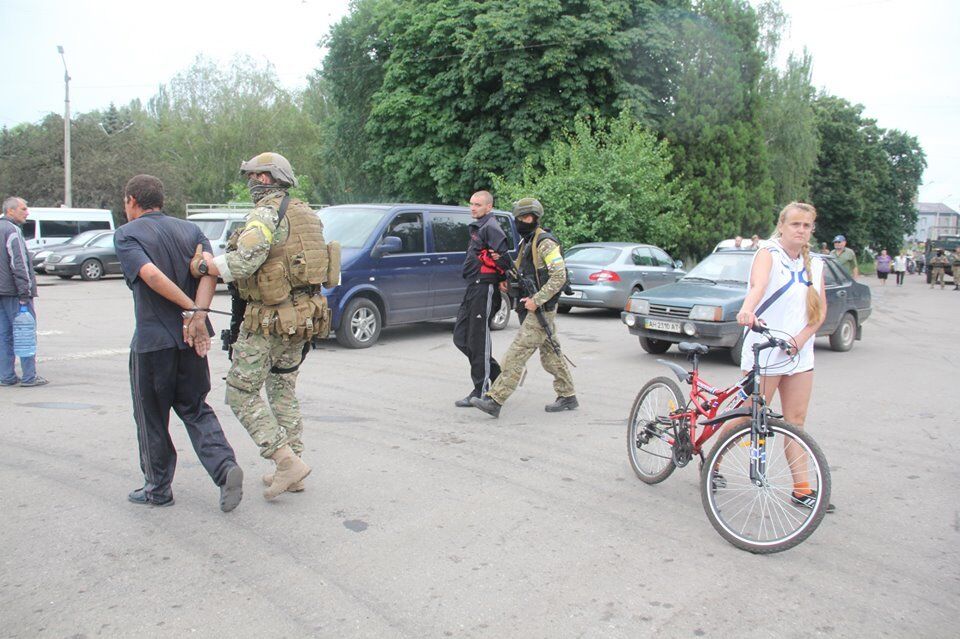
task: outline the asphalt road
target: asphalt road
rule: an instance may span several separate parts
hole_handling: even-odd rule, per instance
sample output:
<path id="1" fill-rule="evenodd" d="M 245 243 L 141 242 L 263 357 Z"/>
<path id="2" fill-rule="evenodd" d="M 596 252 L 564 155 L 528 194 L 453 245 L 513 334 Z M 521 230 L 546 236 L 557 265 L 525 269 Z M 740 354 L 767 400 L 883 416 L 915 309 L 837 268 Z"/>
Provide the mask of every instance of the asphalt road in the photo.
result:
<path id="1" fill-rule="evenodd" d="M 553 416 L 542 410 L 553 397 L 548 377 L 537 364 L 497 420 L 452 404 L 469 390 L 467 362 L 451 343 L 452 321 L 385 330 L 380 345 L 361 351 L 344 350 L 331 340 L 307 357 L 298 386 L 305 418 L 306 459 L 313 467 L 306 492 L 264 502 L 258 476 L 270 469 L 223 401 L 226 354 L 211 353 L 214 388 L 209 397 L 246 473 L 244 501 L 232 514 L 217 510 L 218 491 L 206 476 L 175 416 L 170 427 L 180 455 L 173 508 L 145 508 L 126 502 L 127 492 L 141 485 L 127 374 L 127 348 L 133 328 L 131 295 L 119 278 L 90 283 L 41 277 L 39 371 L 53 382 L 42 388 L 0 388 L 0 533 L 5 551 L 0 558 L 0 637 L 184 636 L 301 637 L 954 637 L 960 620 L 960 474 L 957 458 L 957 320 L 960 292 L 931 290 L 913 275 L 902 288 L 873 286 L 875 313 L 851 353 L 834 353 L 819 339 L 814 396 L 807 425 L 831 463 L 836 511 L 805 544 L 775 556 L 754 556 L 734 548 L 714 532 L 701 508 L 695 463 L 653 488 L 635 480 L 626 457 L 625 422 L 634 396 L 647 378 L 667 372 L 643 351 L 614 314 L 579 310 L 559 319 L 562 344 L 573 361 L 581 410 Z M 708 380 L 719 385 L 735 380 L 737 370 L 716 353 L 702 367 Z M 495 334 L 494 353 L 503 354 L 517 327 L 515 318 L 506 331 Z M 221 292 L 214 305 L 226 311 L 230 300 Z"/>

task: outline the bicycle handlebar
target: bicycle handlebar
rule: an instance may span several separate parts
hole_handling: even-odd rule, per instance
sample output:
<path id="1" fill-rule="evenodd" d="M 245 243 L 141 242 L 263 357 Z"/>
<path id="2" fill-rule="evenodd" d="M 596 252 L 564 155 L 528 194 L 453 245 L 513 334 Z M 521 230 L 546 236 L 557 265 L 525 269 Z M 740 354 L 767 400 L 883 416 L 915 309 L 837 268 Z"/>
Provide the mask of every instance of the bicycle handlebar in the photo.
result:
<path id="1" fill-rule="evenodd" d="M 773 336 L 767 326 L 760 319 L 751 327 L 751 330 L 760 334 L 768 340 L 765 344 L 761 343 L 754 346 L 758 351 L 773 347 L 778 347 L 790 354 L 796 350 L 792 344 L 783 339 Z"/>

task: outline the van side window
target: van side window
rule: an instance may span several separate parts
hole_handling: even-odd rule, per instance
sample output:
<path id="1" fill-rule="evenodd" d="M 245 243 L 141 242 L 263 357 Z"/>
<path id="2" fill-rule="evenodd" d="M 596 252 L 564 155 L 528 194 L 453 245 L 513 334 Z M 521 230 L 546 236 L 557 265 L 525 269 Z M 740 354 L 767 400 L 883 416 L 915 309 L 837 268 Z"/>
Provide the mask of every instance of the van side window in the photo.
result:
<path id="1" fill-rule="evenodd" d="M 79 232 L 83 232 L 91 230 L 110 230 L 110 226 L 109 222 L 103 221 L 79 221 Z"/>
<path id="2" fill-rule="evenodd" d="M 512 230 L 509 217 L 500 215 L 496 215 L 496 219 L 501 227 L 506 237 L 509 250 L 513 251 L 516 247 L 514 240 L 513 230 Z"/>
<path id="3" fill-rule="evenodd" d="M 75 236 L 79 233 L 78 226 L 78 222 L 74 221 L 50 220 L 39 220 L 39 229 L 42 238 L 51 238 L 55 237 L 68 238 Z"/>
<path id="4" fill-rule="evenodd" d="M 32 220 L 28 220 L 24 222 L 21 228 L 22 233 L 26 241 L 27 240 L 31 240 L 35 238 L 36 222 Z"/>
<path id="5" fill-rule="evenodd" d="M 408 212 L 397 215 L 391 222 L 383 235 L 388 236 L 395 236 L 401 239 L 402 247 L 399 253 L 424 253 L 424 231 L 422 214 L 418 212 Z"/>
<path id="6" fill-rule="evenodd" d="M 434 213 L 431 217 L 431 226 L 433 238 L 434 252 L 440 253 L 465 251 L 469 240 L 469 224 L 472 218 L 467 215 L 461 215 Z"/>

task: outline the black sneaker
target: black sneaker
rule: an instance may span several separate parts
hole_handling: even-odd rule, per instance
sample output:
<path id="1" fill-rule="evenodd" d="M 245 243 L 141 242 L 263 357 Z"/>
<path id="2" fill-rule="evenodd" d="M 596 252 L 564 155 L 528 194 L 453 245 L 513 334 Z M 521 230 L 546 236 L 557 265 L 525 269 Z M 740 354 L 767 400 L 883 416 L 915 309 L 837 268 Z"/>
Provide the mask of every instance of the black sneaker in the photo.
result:
<path id="1" fill-rule="evenodd" d="M 809 494 L 799 495 L 795 492 L 791 494 L 791 501 L 795 504 L 812 509 L 817 505 L 817 491 L 811 491 Z M 825 513 L 833 513 L 836 507 L 832 504 L 828 504 Z"/>
<path id="2" fill-rule="evenodd" d="M 566 410 L 574 410 L 580 406 L 576 397 L 577 396 L 571 396 L 567 397 L 559 397 L 552 403 L 545 406 L 545 412 L 560 412 Z"/>
<path id="3" fill-rule="evenodd" d="M 727 483 L 725 477 L 721 474 L 713 470 L 711 480 L 711 486 L 713 491 L 720 489 L 724 489 L 727 487 Z"/>
<path id="4" fill-rule="evenodd" d="M 482 398 L 478 398 L 474 397 L 470 398 L 470 405 L 477 408 L 495 418 L 498 418 L 501 410 L 502 406 L 487 395 Z"/>
<path id="5" fill-rule="evenodd" d="M 149 505 L 159 507 L 165 507 L 174 505 L 174 500 L 172 496 L 162 501 L 151 499 L 145 492 L 143 488 L 132 491 L 132 492 L 128 494 L 128 500 L 133 503 L 141 505 Z"/>

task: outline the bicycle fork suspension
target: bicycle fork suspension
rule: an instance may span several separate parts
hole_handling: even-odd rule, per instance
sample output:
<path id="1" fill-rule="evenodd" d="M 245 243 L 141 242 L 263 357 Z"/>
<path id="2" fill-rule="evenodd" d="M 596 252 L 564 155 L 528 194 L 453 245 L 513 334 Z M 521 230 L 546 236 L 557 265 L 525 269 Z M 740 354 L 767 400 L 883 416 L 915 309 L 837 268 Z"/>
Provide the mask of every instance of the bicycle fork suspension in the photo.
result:
<path id="1" fill-rule="evenodd" d="M 754 414 L 751 423 L 750 452 L 750 479 L 754 485 L 761 487 L 766 484 L 767 444 L 770 434 L 766 426 L 765 413 L 754 404 Z"/>

